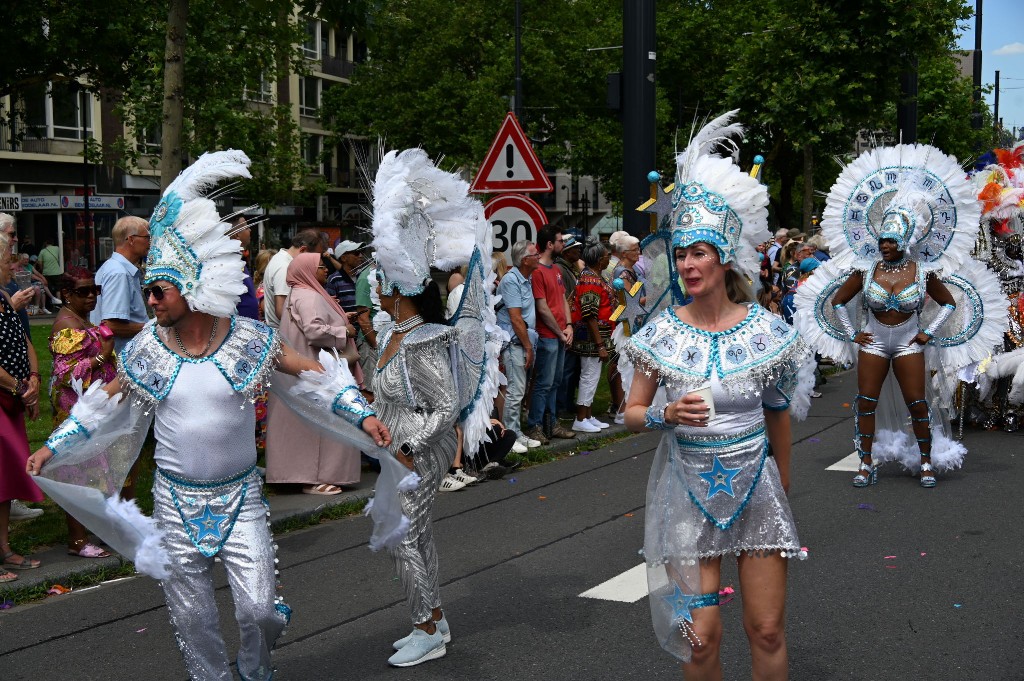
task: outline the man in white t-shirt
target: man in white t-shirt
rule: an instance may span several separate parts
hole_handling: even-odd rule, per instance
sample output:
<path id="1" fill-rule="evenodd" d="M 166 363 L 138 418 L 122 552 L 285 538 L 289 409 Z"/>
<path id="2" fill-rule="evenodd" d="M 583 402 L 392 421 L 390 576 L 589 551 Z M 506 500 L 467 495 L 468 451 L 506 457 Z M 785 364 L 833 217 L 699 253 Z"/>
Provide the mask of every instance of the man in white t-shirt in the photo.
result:
<path id="1" fill-rule="evenodd" d="M 266 323 L 273 328 L 278 329 L 284 308 L 284 304 L 290 289 L 287 283 L 287 269 L 294 257 L 302 253 L 311 252 L 320 254 L 324 252 L 325 244 L 323 239 L 318 231 L 310 229 L 299 232 L 292 238 L 290 248 L 282 249 L 272 257 L 265 271 L 263 280 L 264 296 L 264 314 Z"/>

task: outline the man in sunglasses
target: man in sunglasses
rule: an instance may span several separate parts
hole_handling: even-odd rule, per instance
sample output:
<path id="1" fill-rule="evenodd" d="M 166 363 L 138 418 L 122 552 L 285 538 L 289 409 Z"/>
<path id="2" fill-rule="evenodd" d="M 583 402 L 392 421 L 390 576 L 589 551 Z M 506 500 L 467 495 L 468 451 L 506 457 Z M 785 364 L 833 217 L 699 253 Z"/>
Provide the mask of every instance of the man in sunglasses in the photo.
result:
<path id="1" fill-rule="evenodd" d="M 308 418 L 371 451 L 390 445 L 391 436 L 362 397 L 344 361 L 328 376 L 323 366 L 289 348 L 268 325 L 234 314 L 244 286 L 240 242 L 226 238 L 232 227 L 220 221 L 213 201 L 201 192 L 227 177 L 248 177 L 248 158 L 234 149 L 203 156 L 167 188 L 150 221 L 155 240 L 146 259 L 145 295 L 156 316 L 119 353 L 119 375 L 103 387 L 94 383 L 42 448 L 28 459 L 27 470 L 58 504 L 80 507 L 89 514 L 86 524 L 144 572 L 160 580 L 171 622 L 190 679 L 225 681 L 235 678 L 231 660 L 242 678 L 269 681 L 274 671 L 270 653 L 292 613 L 277 589 L 277 559 L 257 464 L 253 399 L 258 386 L 272 382 L 286 402 L 315 415 Z M 152 519 L 147 518 L 115 499 L 124 470 L 138 456 L 151 422 L 155 439 Z M 386 450 L 380 450 L 393 492 L 388 503 L 378 494 L 374 507 L 387 507 L 389 524 L 380 536 L 401 538 L 403 531 L 398 487 L 409 471 Z M 238 628 L 238 654 L 230 655 L 221 630 L 214 578 L 215 560 L 226 570 Z M 312 371 L 308 399 L 283 389 L 275 371 L 293 376 L 302 371 Z M 92 447 L 103 447 L 104 465 L 85 468 L 94 459 Z M 131 228 L 129 242 L 143 232 Z M 376 487 L 384 490 L 384 472 Z"/>
<path id="2" fill-rule="evenodd" d="M 119 219 L 111 229 L 116 251 L 96 272 L 95 283 L 103 289 L 98 298 L 95 310 L 90 314 L 90 321 L 97 325 L 104 324 L 113 331 L 115 352 L 119 353 L 126 343 L 141 331 L 148 318 L 142 292 L 142 272 L 140 268 L 148 252 L 151 240 L 148 222 L 141 217 L 127 216 Z"/>

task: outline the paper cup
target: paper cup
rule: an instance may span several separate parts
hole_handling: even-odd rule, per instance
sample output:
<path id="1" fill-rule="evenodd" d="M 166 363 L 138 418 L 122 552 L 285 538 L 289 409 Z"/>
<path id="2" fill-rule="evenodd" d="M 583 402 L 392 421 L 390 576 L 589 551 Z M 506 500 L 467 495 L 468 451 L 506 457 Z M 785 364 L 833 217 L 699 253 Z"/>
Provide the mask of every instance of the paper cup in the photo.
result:
<path id="1" fill-rule="evenodd" d="M 706 385 L 687 393 L 687 395 L 697 395 L 702 399 L 709 410 L 708 415 L 708 421 L 709 421 L 715 418 L 715 408 L 712 393 L 712 389 L 710 385 Z"/>

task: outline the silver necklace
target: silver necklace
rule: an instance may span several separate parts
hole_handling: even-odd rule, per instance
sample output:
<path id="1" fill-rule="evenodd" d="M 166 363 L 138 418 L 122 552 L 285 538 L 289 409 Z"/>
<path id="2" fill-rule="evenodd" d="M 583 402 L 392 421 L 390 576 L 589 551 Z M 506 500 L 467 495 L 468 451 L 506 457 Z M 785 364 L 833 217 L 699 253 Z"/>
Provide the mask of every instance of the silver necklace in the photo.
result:
<path id="1" fill-rule="evenodd" d="M 893 273 L 905 271 L 909 267 L 910 260 L 904 255 L 899 261 L 890 263 L 884 260 L 879 261 L 879 268 L 884 272 L 889 273 Z"/>
<path id="2" fill-rule="evenodd" d="M 410 317 L 405 320 L 400 322 L 396 320 L 394 327 L 394 332 L 401 333 L 405 333 L 417 326 L 424 323 L 421 315 L 417 314 L 411 317 Z"/>
<path id="3" fill-rule="evenodd" d="M 198 359 L 206 355 L 212 346 L 218 330 L 219 322 L 219 318 L 215 316 L 211 334 L 203 350 L 196 354 L 194 354 L 185 347 L 181 339 L 178 331 L 176 327 L 173 329 L 175 338 L 178 346 L 182 353 L 187 357 L 193 359 Z"/>

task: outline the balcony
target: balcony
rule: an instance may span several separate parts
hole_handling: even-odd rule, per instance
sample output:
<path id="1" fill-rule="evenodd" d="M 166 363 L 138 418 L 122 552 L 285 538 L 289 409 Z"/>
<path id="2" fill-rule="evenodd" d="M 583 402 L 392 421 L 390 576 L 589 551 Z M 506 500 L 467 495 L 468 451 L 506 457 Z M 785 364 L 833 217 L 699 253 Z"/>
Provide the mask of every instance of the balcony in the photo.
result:
<path id="1" fill-rule="evenodd" d="M 340 57 L 335 57 L 324 55 L 321 61 L 322 64 L 321 69 L 322 73 L 337 77 L 350 78 L 354 70 L 355 64 Z"/>

